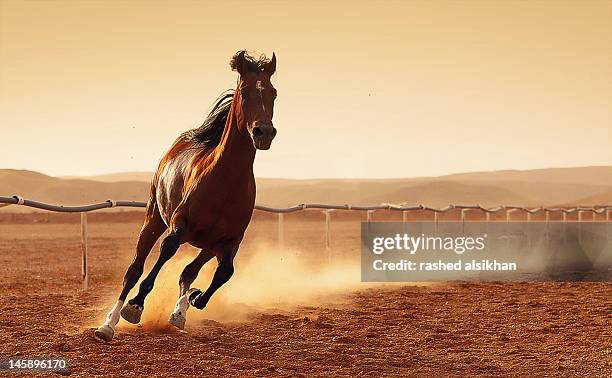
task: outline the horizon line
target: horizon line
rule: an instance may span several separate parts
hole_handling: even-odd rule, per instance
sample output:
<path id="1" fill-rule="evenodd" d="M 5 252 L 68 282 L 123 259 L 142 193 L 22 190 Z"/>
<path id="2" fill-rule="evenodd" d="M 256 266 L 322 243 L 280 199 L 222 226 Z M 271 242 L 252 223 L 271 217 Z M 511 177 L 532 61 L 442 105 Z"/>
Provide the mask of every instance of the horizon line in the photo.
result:
<path id="1" fill-rule="evenodd" d="M 507 172 L 523 172 L 549 170 L 574 169 L 599 168 L 612 168 L 612 164 L 607 165 L 591 165 L 569 166 L 557 166 L 538 168 L 523 169 L 513 168 L 508 168 L 487 170 L 461 171 L 439 175 L 427 176 L 406 176 L 384 177 L 320 177 L 303 177 L 299 178 L 266 176 L 254 176 L 259 179 L 278 180 L 293 180 L 297 181 L 302 180 L 304 181 L 309 180 L 391 180 L 414 179 L 420 179 L 437 178 L 456 175 L 482 173 Z M 148 171 L 146 170 L 142 171 L 138 170 L 130 171 L 117 171 L 87 175 L 52 175 L 41 171 L 25 168 L 0 168 L 0 170 L 24 171 L 38 173 L 50 177 L 62 179 L 89 179 L 101 176 L 106 176 L 126 174 L 154 174 L 154 170 Z"/>

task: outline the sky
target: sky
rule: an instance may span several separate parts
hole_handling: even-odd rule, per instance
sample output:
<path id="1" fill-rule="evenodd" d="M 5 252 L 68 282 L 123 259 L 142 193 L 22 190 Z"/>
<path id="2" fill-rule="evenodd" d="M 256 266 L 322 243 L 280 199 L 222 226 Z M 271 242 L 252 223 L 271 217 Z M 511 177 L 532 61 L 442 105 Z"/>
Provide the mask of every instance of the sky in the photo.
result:
<path id="1" fill-rule="evenodd" d="M 30 169 L 53 175 L 90 175 L 127 171 L 152 171 L 167 148 L 182 131 L 199 126 L 219 93 L 236 86 L 237 74 L 228 67 L 231 56 L 240 49 L 277 55 L 277 73 L 273 80 L 278 92 L 273 120 L 279 132 L 270 150 L 257 152 L 255 174 L 260 177 L 311 178 L 331 177 L 368 178 L 431 176 L 470 171 L 597 165 L 612 165 L 612 1 L 301 1 L 22 1 L 0 0 L 0 168 Z"/>

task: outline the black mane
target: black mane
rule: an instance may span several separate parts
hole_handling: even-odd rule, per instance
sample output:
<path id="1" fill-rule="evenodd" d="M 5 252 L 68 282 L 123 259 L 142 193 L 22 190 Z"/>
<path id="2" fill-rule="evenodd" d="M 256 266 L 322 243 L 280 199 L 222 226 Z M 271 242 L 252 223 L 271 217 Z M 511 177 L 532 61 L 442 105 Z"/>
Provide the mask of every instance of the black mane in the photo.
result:
<path id="1" fill-rule="evenodd" d="M 242 50 L 236 53 L 232 58 L 230 62 L 230 66 L 233 71 L 238 71 L 238 67 L 239 63 L 238 58 L 242 52 L 244 55 L 244 59 L 243 63 L 245 68 L 250 72 L 258 73 L 263 71 L 266 64 L 271 61 L 262 53 L 259 57 L 255 57 L 249 54 L 246 51 Z"/>
<path id="2" fill-rule="evenodd" d="M 201 126 L 188 132 L 188 138 L 200 144 L 205 148 L 215 148 L 220 142 L 230 110 L 232 100 L 234 96 L 234 91 L 230 90 L 223 93 L 216 101 L 210 113 L 206 118 Z"/>

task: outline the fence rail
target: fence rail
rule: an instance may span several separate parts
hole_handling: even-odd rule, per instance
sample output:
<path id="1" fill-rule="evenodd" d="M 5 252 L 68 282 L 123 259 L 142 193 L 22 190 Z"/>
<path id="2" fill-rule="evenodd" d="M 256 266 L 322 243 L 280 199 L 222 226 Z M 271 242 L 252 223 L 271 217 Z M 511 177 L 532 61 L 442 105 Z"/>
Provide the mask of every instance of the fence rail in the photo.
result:
<path id="1" fill-rule="evenodd" d="M 438 213 L 443 213 L 454 209 L 463 210 L 479 210 L 488 213 L 494 213 L 504 211 L 522 211 L 533 214 L 541 211 L 554 213 L 559 212 L 569 214 L 577 212 L 591 212 L 595 214 L 600 214 L 612 211 L 612 205 L 608 205 L 585 207 L 556 207 L 552 208 L 546 207 L 500 206 L 488 208 L 477 205 L 455 205 L 451 204 L 445 207 L 437 208 L 420 205 L 408 206 L 404 204 L 392 204 L 388 203 L 377 205 L 365 206 L 351 205 L 317 204 L 301 204 L 289 207 L 283 208 L 270 207 L 261 205 L 255 205 L 256 210 L 274 213 L 290 213 L 308 209 L 331 210 L 343 210 L 366 211 L 386 210 L 399 211 L 428 211 Z M 108 208 L 122 207 L 145 208 L 146 202 L 130 201 L 122 201 L 108 200 L 104 202 L 80 206 L 74 206 L 54 205 L 26 199 L 19 196 L 3 197 L 0 196 L 0 207 L 12 205 L 18 205 L 50 211 L 71 213 L 78 212 L 88 212 Z"/>
<path id="2" fill-rule="evenodd" d="M 384 204 L 368 206 L 321 204 L 302 204 L 284 208 L 278 208 L 259 205 L 255 205 L 256 210 L 278 214 L 278 240 L 281 246 L 284 242 L 284 214 L 310 209 L 321 210 L 325 213 L 325 243 L 329 261 L 331 261 L 331 212 L 337 210 L 366 211 L 366 221 L 370 222 L 375 211 L 380 210 L 402 211 L 402 220 L 406 223 L 408 213 L 412 211 L 427 211 L 433 213 L 435 222 L 438 222 L 438 214 L 453 210 L 461 210 L 461 221 L 465 221 L 467 211 L 475 210 L 484 212 L 488 222 L 492 213 L 506 212 L 506 221 L 510 221 L 510 214 L 517 211 L 524 211 L 527 215 L 527 221 L 531 221 L 531 215 L 540 212 L 546 212 L 546 221 L 550 221 L 550 213 L 562 213 L 563 221 L 567 221 L 567 214 L 577 213 L 579 222 L 583 220 L 582 214 L 591 212 L 593 221 L 597 214 L 606 214 L 606 221 L 611 221 L 612 206 L 608 205 L 585 207 L 556 207 L 552 208 L 544 207 L 500 206 L 488 208 L 477 205 L 450 205 L 441 208 L 437 208 L 420 205 L 410 206 L 404 204 Z M 88 235 L 87 212 L 108 208 L 124 207 L 129 208 L 144 208 L 148 205 L 144 202 L 108 200 L 104 202 L 80 206 L 72 206 L 54 205 L 26 199 L 17 195 L 9 197 L 0 197 L 0 208 L 13 205 L 24 206 L 48 211 L 68 213 L 81 213 L 82 265 L 82 273 L 83 291 L 88 289 Z"/>

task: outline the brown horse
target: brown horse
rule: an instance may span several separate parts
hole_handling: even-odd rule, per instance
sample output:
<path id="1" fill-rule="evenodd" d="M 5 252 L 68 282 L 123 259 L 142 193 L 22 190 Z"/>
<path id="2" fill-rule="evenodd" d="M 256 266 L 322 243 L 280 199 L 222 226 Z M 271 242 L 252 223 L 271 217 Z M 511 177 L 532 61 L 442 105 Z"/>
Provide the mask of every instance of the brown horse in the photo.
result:
<path id="1" fill-rule="evenodd" d="M 107 316 L 106 322 L 94 332 L 100 338 L 109 342 L 113 337 L 120 315 L 128 322 L 138 324 L 143 310 L 145 298 L 152 289 L 156 278 L 162 267 L 176 252 L 181 244 L 188 243 L 202 250 L 197 257 L 184 268 L 179 281 L 180 293 L 178 303 L 168 322 L 182 329 L 186 321 L 185 312 L 190 305 L 203 310 L 215 291 L 230 279 L 234 271 L 233 261 L 253 213 L 256 192 L 253 168 L 256 149 L 267 150 L 276 134 L 272 121 L 276 91 L 269 80 L 276 70 L 275 54 L 270 61 L 263 57 L 256 59 L 241 51 L 232 58 L 229 66 L 240 75 L 235 92 L 220 97 L 202 126 L 182 134 L 162 159 L 153 180 L 144 223 L 138 240 L 135 257 L 125 274 L 123 288 L 115 305 Z M 162 241 L 158 259 L 148 275 L 141 283 L 138 294 L 125 304 L 125 299 L 142 275 L 145 261 L 155 243 L 167 229 L 169 234 Z M 204 292 L 190 287 L 203 265 L 215 256 L 218 265 L 209 288 Z"/>

